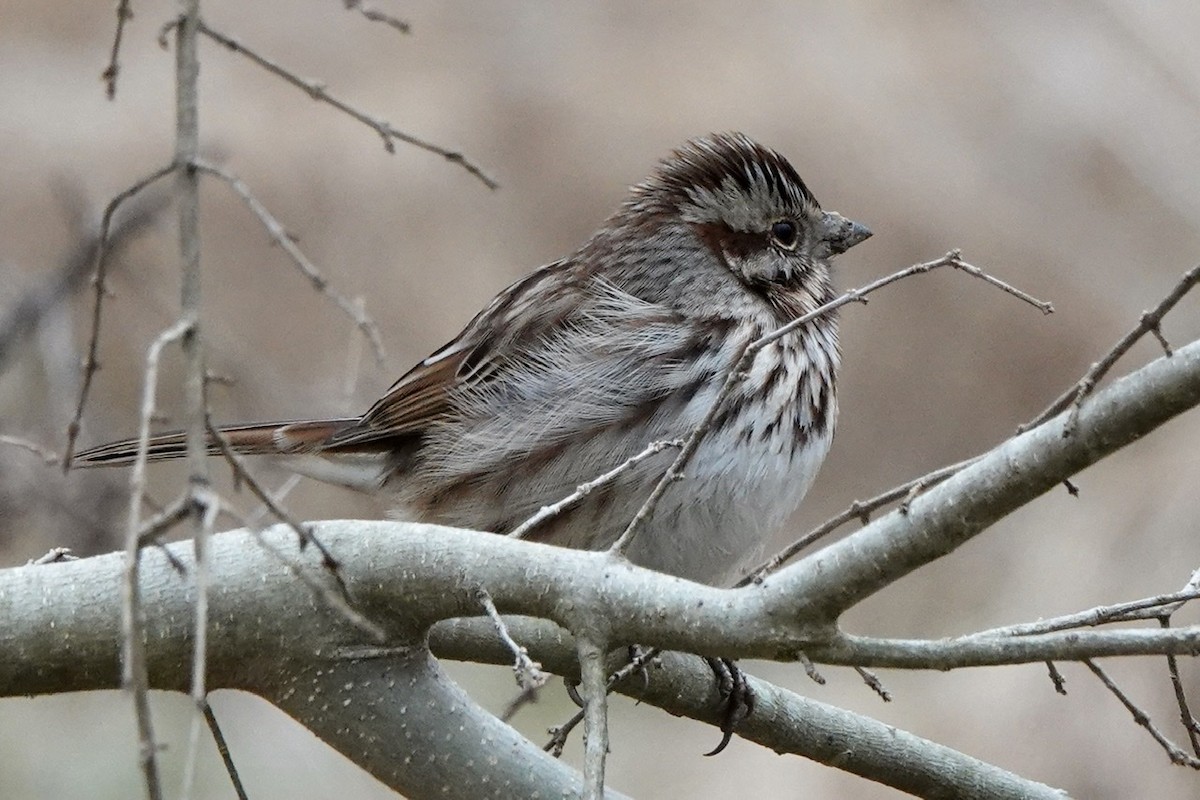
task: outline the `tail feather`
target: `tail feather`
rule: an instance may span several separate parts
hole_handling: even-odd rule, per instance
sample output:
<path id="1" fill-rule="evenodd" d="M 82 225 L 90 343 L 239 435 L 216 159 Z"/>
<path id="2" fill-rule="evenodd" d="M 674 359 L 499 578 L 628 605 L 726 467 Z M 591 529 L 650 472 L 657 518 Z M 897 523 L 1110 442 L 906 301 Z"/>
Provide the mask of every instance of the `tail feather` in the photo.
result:
<path id="1" fill-rule="evenodd" d="M 232 426 L 220 429 L 233 451 L 245 455 L 293 455 L 314 454 L 320 451 L 330 437 L 356 423 L 357 418 L 277 422 Z M 80 467 L 125 466 L 134 463 L 138 451 L 139 439 L 131 438 L 106 444 L 79 452 L 74 460 Z M 160 461 L 184 457 L 186 453 L 186 433 L 179 431 L 151 436 L 148 442 L 148 461 Z M 221 452 L 218 442 L 210 434 L 206 442 L 208 455 L 217 455 Z"/>

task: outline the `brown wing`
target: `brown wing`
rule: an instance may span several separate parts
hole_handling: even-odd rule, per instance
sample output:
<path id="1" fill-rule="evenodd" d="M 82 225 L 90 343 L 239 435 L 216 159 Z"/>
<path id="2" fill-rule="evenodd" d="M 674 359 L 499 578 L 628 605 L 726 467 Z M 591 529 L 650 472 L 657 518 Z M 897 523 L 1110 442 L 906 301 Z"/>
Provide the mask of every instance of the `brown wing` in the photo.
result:
<path id="1" fill-rule="evenodd" d="M 506 288 L 451 341 L 408 371 L 356 423 L 337 432 L 326 442 L 326 449 L 335 451 L 417 434 L 433 422 L 453 412 L 453 392 L 461 387 L 480 384 L 496 373 L 507 357 L 563 320 L 577 304 L 582 285 L 573 276 L 574 262 L 563 260 L 544 267 Z"/>
<path id="2" fill-rule="evenodd" d="M 243 455 L 294 455 L 318 452 L 326 441 L 337 431 L 355 423 L 353 419 L 331 419 L 325 420 L 285 421 L 228 426 L 220 428 L 232 450 Z M 140 441 L 134 437 L 83 450 L 75 455 L 73 464 L 83 467 L 108 466 L 127 466 L 134 463 Z M 147 458 L 151 462 L 180 458 L 186 455 L 186 434 L 180 430 L 151 436 L 148 441 Z M 209 455 L 217 455 L 222 452 L 215 439 L 209 435 L 206 446 Z"/>

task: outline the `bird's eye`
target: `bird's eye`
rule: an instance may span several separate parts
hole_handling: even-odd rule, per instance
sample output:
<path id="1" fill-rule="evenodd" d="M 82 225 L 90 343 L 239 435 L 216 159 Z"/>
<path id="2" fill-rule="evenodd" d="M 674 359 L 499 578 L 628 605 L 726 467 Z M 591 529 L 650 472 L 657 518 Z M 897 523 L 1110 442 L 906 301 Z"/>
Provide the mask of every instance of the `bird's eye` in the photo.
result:
<path id="1" fill-rule="evenodd" d="M 770 234 L 775 243 L 784 249 L 791 250 L 796 247 L 798 240 L 798 229 L 796 223 L 787 219 L 774 222 L 771 226 L 770 230 Z"/>

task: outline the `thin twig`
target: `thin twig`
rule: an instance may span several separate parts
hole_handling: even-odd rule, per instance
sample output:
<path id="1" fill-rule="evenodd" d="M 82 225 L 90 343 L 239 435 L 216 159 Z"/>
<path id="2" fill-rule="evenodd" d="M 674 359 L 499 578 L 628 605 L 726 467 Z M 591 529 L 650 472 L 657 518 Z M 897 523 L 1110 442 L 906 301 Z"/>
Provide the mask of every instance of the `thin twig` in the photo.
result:
<path id="1" fill-rule="evenodd" d="M 377 325 L 358 303 L 353 302 L 330 286 L 328 281 L 299 248 L 292 237 L 278 220 L 252 193 L 247 185 L 238 177 L 211 163 L 196 159 L 191 164 L 198 170 L 216 177 L 225 183 L 238 195 L 261 222 L 274 242 L 282 248 L 309 281 L 315 290 L 329 298 L 341 310 L 352 319 L 371 344 L 378 363 L 383 364 L 385 357 L 383 343 Z"/>
<path id="2" fill-rule="evenodd" d="M 476 600 L 482 606 L 502 641 L 514 656 L 513 668 L 518 686 L 526 693 L 541 687 L 549 680 L 549 674 L 543 671 L 540 664 L 530 658 L 527 649 L 516 642 L 511 636 L 489 593 L 480 587 L 475 593 Z"/>
<path id="3" fill-rule="evenodd" d="M 230 753 L 227 743 L 210 704 L 206 700 L 204 704 L 204 717 L 215 743 L 238 800 L 249 800 L 246 792 Z"/>
<path id="4" fill-rule="evenodd" d="M 1160 325 L 1163 318 L 1200 280 L 1200 264 L 1185 273 L 1168 294 L 1155 308 L 1142 314 L 1137 325 L 1118 341 L 1098 362 L 1094 363 L 1080 380 L 1056 399 L 1034 419 L 1018 428 L 1019 434 L 1042 424 L 1066 410 L 1070 409 L 1071 413 L 1063 429 L 1063 435 L 1068 436 L 1073 432 L 1081 404 L 1120 358 L 1128 352 L 1138 340 L 1148 333 L 1153 333 L 1163 347 L 1167 356 L 1171 356 L 1171 349 L 1161 334 Z"/>
<path id="5" fill-rule="evenodd" d="M 244 482 L 254 496 L 268 508 L 273 515 L 296 533 L 301 544 L 301 549 L 310 544 L 314 546 L 322 556 L 322 566 L 334 579 L 337 591 L 315 579 L 299 564 L 288 558 L 282 551 L 268 543 L 257 530 L 251 530 L 259 544 L 279 559 L 294 575 L 300 579 L 332 610 L 340 615 L 348 622 L 378 641 L 385 642 L 387 637 L 385 630 L 353 607 L 348 589 L 340 570 L 340 565 L 322 542 L 306 526 L 295 521 L 275 500 L 246 468 L 240 456 L 234 452 L 224 434 L 209 421 L 205 423 L 209 434 L 239 480 Z"/>
<path id="6" fill-rule="evenodd" d="M 1048 671 L 1048 675 L 1051 680 L 1057 694 L 1064 696 L 1068 694 L 1066 688 L 1066 683 L 1065 679 L 1053 661 L 1045 661 Z"/>
<path id="7" fill-rule="evenodd" d="M 1200 759 L 1190 756 L 1161 733 L 1151 720 L 1148 714 L 1134 703 L 1092 659 L 1084 659 L 1083 663 L 1093 672 L 1102 683 L 1125 707 L 1132 715 L 1136 724 L 1146 729 L 1153 739 L 1164 749 L 1172 763 L 1200 770 Z"/>
<path id="8" fill-rule="evenodd" d="M 10 445 L 30 452 L 42 459 L 47 466 L 52 466 L 60 463 L 58 454 L 52 450 L 34 442 L 22 438 L 5 435 L 0 435 L 0 444 Z"/>
<path id="9" fill-rule="evenodd" d="M 145 478 L 151 420 L 154 410 L 160 358 L 165 345 L 180 339 L 192 329 L 193 320 L 182 319 L 159 335 L 149 347 L 146 363 L 137 449 L 132 471 L 122 588 L 122 684 L 133 696 L 139 734 L 140 764 L 150 800 L 162 800 L 162 791 L 157 763 L 157 752 L 148 698 L 149 686 L 141 608 L 139 575 L 142 532 L 140 513 L 145 491 Z"/>
<path id="10" fill-rule="evenodd" d="M 329 94 L 325 87 L 318 83 L 301 78 L 282 66 L 247 48 L 236 40 L 207 26 L 202 22 L 199 29 L 201 33 L 232 51 L 245 56 L 253 62 L 271 73 L 306 92 L 312 99 L 328 104 L 374 130 L 382 138 L 385 151 L 395 153 L 395 142 L 399 141 L 440 156 L 450 162 L 460 166 L 490 189 L 498 189 L 498 183 L 487 175 L 460 152 L 449 150 L 396 129 L 390 123 L 372 117 Z"/>
<path id="11" fill-rule="evenodd" d="M 1180 714 L 1180 721 L 1188 735 L 1194 756 L 1200 757 L 1200 723 L 1191 711 L 1179 673 L 1177 657 L 1168 653 L 1167 660 L 1169 678 L 1171 682 Z M 1164 615 L 1159 618 L 1160 626 L 1164 628 L 1170 627 L 1170 615 Z"/>
<path id="12" fill-rule="evenodd" d="M 828 682 L 818 670 L 812 660 L 802 651 L 798 653 L 798 659 L 804 670 L 807 677 L 815 683 L 819 685 L 824 685 Z"/>
<path id="13" fill-rule="evenodd" d="M 307 587 L 333 611 L 342 617 L 352 625 L 382 644 L 387 640 L 386 630 L 355 609 L 345 597 L 318 580 L 298 561 L 289 557 L 281 548 L 264 538 L 261 531 L 252 528 L 248 529 L 260 547 L 275 559 Z"/>
<path id="14" fill-rule="evenodd" d="M 184 765 L 181 796 L 185 800 L 190 798 L 194 784 L 196 763 L 199 747 L 201 726 L 205 723 L 208 709 L 206 678 L 207 650 L 209 573 L 208 562 L 208 544 L 221 503 L 217 493 L 204 486 L 193 486 L 191 493 L 193 506 L 200 507 L 202 511 L 200 524 L 204 532 L 193 539 L 194 566 L 193 577 L 196 601 L 194 611 L 193 647 L 190 696 L 195 710 L 190 728 L 188 745 Z"/>
<path id="15" fill-rule="evenodd" d="M 128 20 L 132 18 L 133 14 L 129 7 L 129 0 L 118 0 L 116 11 L 117 17 L 113 41 L 111 47 L 109 63 L 101 75 L 101 79 L 106 83 L 106 98 L 112 101 L 115 97 L 117 80 L 119 73 L 119 66 L 118 59 L 123 37 L 124 28 Z"/>
<path id="16" fill-rule="evenodd" d="M 813 544 L 848 522 L 857 519 L 866 524 L 871 513 L 886 505 L 910 496 L 914 490 L 924 491 L 947 479 L 977 460 L 969 459 L 939 469 L 888 490 L 866 501 L 856 501 L 843 511 L 802 536 L 758 566 L 735 585 L 739 587 L 758 582 Z"/>
<path id="17" fill-rule="evenodd" d="M 684 445 L 681 439 L 666 441 L 657 441 L 652 443 L 643 450 L 616 467 L 592 480 L 578 486 L 573 493 L 550 505 L 544 506 L 537 512 L 506 536 L 517 539 L 522 538 L 538 525 L 572 508 L 578 504 L 592 492 L 614 481 L 623 474 L 647 459 L 669 448 L 680 448 Z"/>
<path id="18" fill-rule="evenodd" d="M 532 687 L 520 689 L 498 717 L 502 722 L 509 723 L 521 709 L 526 706 L 537 702 L 539 696 L 539 692 L 537 688 Z"/>
<path id="19" fill-rule="evenodd" d="M 103 301 L 106 294 L 105 284 L 107 263 L 109 235 L 114 214 L 120 206 L 155 182 L 173 173 L 177 166 L 172 163 L 145 176 L 118 194 L 108 203 L 102 216 L 95 256 L 95 268 L 93 282 L 95 293 L 91 322 L 87 355 L 83 367 L 84 372 L 75 413 L 68 427 L 67 443 L 62 462 L 64 472 L 70 468 L 88 396 L 95 372 L 100 368 L 97 358 Z"/>
<path id="20" fill-rule="evenodd" d="M 556 758 L 560 758 L 570 734 L 584 718 L 584 711 L 580 709 L 562 725 L 552 726 L 548 731 L 552 737 L 543 748 L 545 752 L 549 752 Z"/>
<path id="21" fill-rule="evenodd" d="M 369 6 L 364 6 L 360 0 L 344 0 L 344 7 L 348 10 L 356 10 L 367 19 L 374 22 L 380 22 L 404 34 L 411 34 L 411 27 L 409 23 Z"/>
<path id="22" fill-rule="evenodd" d="M 362 338 L 353 334 L 347 337 L 347 353 L 343 378 L 342 393 L 343 411 L 349 415 L 357 398 L 357 388 L 361 374 L 362 358 Z M 365 298 L 358 296 L 352 302 L 359 316 L 366 316 Z"/>
<path id="23" fill-rule="evenodd" d="M 685 470 L 698 449 L 701 441 L 713 425 L 721 406 L 748 372 L 758 352 L 769 345 L 814 320 L 852 302 L 865 302 L 869 294 L 899 280 L 947 266 L 960 270 L 1000 288 L 1047 313 L 1053 310 L 1050 304 L 1036 299 L 1025 293 L 961 260 L 960 251 L 954 249 L 938 259 L 917 264 L 878 279 L 864 287 L 852 290 L 743 346 L 733 359 L 722 386 L 699 425 L 692 431 L 675 460 L 659 481 L 619 538 L 610 548 L 611 553 L 624 555 L 637 534 L 672 483 L 683 478 Z"/>
<path id="24" fill-rule="evenodd" d="M 1179 591 L 1122 603 L 1098 607 L 1075 613 L 1038 621 L 994 628 L 975 633 L 965 638 L 978 639 L 1006 636 L 1031 636 L 1071 629 L 1160 617 L 1165 613 L 1174 613 L 1180 605 L 1200 598 L 1200 587 L 1191 586 Z"/>
<path id="25" fill-rule="evenodd" d="M 138 534 L 138 546 L 142 548 L 152 545 L 157 545 L 172 567 L 180 575 L 186 574 L 187 570 L 182 561 L 168 548 L 162 544 L 161 537 L 173 527 L 181 523 L 193 513 L 194 498 L 190 492 L 184 494 L 169 506 L 158 511 L 155 516 L 143 523 Z M 144 498 L 143 502 L 150 506 L 148 499 Z"/>
<path id="26" fill-rule="evenodd" d="M 145 547 L 156 542 L 163 535 L 176 525 L 180 524 L 193 513 L 193 505 L 194 499 L 190 493 L 185 493 L 168 506 L 158 511 L 156 515 L 142 524 L 138 533 L 138 539 L 139 547 Z"/>
<path id="27" fill-rule="evenodd" d="M 876 674 L 872 671 L 860 666 L 855 666 L 854 668 L 866 685 L 880 697 L 885 702 L 891 702 L 892 696 L 884 686 Z"/>
<path id="28" fill-rule="evenodd" d="M 293 473 L 287 477 L 281 485 L 269 495 L 275 505 L 281 505 L 287 497 L 304 478 L 298 474 Z M 244 527 L 258 527 L 262 518 L 271 512 L 271 507 L 261 502 L 253 511 L 246 515 L 244 522 Z"/>
<path id="29" fill-rule="evenodd" d="M 580 664 L 581 687 L 584 700 L 584 777 L 583 800 L 604 800 L 605 765 L 608 748 L 607 700 L 608 682 L 605 667 L 605 647 L 585 636 L 577 636 L 576 647 Z"/>
<path id="30" fill-rule="evenodd" d="M 101 246 L 101 231 L 75 221 L 75 243 L 57 269 L 52 270 L 0 314 L 0 371 L 2 371 L 25 340 L 49 324 L 47 317 L 53 311 L 60 308 L 94 276 L 98 250 Z M 131 239 L 154 223 L 169 200 L 166 191 L 140 197 L 139 202 L 129 205 L 119 217 L 114 217 L 106 241 L 110 256 Z M 68 212 L 74 217 L 82 217 L 82 201 L 64 200 Z M 63 194 L 74 189 L 69 186 L 63 186 Z"/>
<path id="31" fill-rule="evenodd" d="M 180 21 L 175 30 L 175 116 L 174 163 L 181 166 L 173 175 L 177 199 L 181 313 L 190 323 L 180 339 L 184 365 L 183 388 L 188 489 L 192 502 L 192 540 L 195 565 L 192 572 L 195 595 L 192 662 L 190 679 L 193 710 L 183 773 L 182 799 L 190 800 L 206 694 L 208 611 L 208 545 L 219 504 L 210 486 L 204 426 L 208 415 L 205 357 L 201 330 L 202 292 L 199 178 L 190 164 L 199 152 L 199 105 L 198 101 L 200 0 L 182 0 Z"/>
<path id="32" fill-rule="evenodd" d="M 79 560 L 79 557 L 72 555 L 71 549 L 66 547 L 55 547 L 50 549 L 47 553 L 37 558 L 27 562 L 27 566 L 35 566 Z"/>
<path id="33" fill-rule="evenodd" d="M 639 652 L 637 656 L 610 675 L 607 684 L 607 689 L 610 693 L 615 687 L 636 673 L 645 675 L 647 666 L 654 662 L 661 652 L 661 648 L 648 648 Z M 563 724 L 549 728 L 551 738 L 543 748 L 546 752 L 551 752 L 554 757 L 560 757 L 571 732 L 585 717 L 582 709 Z M 568 683 L 568 692 L 578 704 L 583 705 L 576 693 Z"/>

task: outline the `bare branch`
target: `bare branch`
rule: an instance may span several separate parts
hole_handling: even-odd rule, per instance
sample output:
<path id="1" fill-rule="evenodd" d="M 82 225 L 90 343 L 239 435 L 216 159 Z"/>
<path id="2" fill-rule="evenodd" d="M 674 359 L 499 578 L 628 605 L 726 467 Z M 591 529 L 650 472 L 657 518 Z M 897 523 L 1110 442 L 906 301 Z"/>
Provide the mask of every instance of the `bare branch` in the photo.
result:
<path id="1" fill-rule="evenodd" d="M 30 566 L 65 562 L 79 560 L 77 556 L 72 555 L 71 549 L 64 547 L 53 547 L 46 554 L 28 562 Z"/>
<path id="2" fill-rule="evenodd" d="M 551 505 L 544 506 L 527 520 L 506 535 L 511 538 L 521 539 L 538 525 L 574 507 L 592 492 L 614 481 L 623 474 L 643 461 L 669 448 L 679 448 L 683 446 L 683 440 L 655 441 L 643 450 L 616 467 L 592 480 L 577 487 L 576 491 Z"/>
<path id="3" fill-rule="evenodd" d="M 974 667 L 1058 661 L 1081 661 L 1088 658 L 1143 655 L 1200 655 L 1200 626 L 1162 630 L 1144 628 L 1096 631 L 1063 631 L 1020 637 L 985 637 L 975 634 L 942 640 L 914 640 L 865 637 L 840 633 L 825 643 L 815 643 L 804 650 L 815 660 L 829 664 L 910 669 L 947 670 Z"/>
<path id="4" fill-rule="evenodd" d="M 947 479 L 977 459 L 969 459 L 939 469 L 882 493 L 866 501 L 856 501 L 845 510 L 798 539 L 757 567 L 737 583 L 738 587 L 759 582 L 769 574 L 774 572 L 801 552 L 843 525 L 857 518 L 865 524 L 870 521 L 870 514 L 886 505 L 912 496 L 915 491 L 923 491 Z"/>
<path id="5" fill-rule="evenodd" d="M 460 166 L 490 189 L 498 189 L 498 183 L 487 175 L 460 152 L 449 150 L 396 129 L 387 122 L 372 117 L 329 94 L 325 87 L 315 82 L 303 79 L 275 62 L 247 48 L 236 40 L 201 23 L 200 32 L 232 51 L 245 56 L 256 64 L 285 81 L 303 90 L 313 99 L 328 104 L 374 130 L 383 140 L 384 147 L 390 154 L 395 152 L 394 141 L 399 141 L 440 156 L 450 162 Z"/>
<path id="6" fill-rule="evenodd" d="M 550 676 L 543 672 L 540 665 L 529 657 L 527 649 L 519 644 L 511 637 L 505 624 L 489 594 L 484 589 L 478 589 L 475 596 L 494 626 L 501 639 L 514 655 L 513 669 L 518 686 L 526 693 L 543 686 Z"/>
<path id="7" fill-rule="evenodd" d="M 755 713 L 741 722 L 736 734 L 779 753 L 793 753 L 920 797 L 990 798 L 1062 798 L 1062 793 L 884 723 L 794 693 L 752 676 L 745 676 L 756 699 Z M 618 683 L 617 691 L 671 713 L 715 725 L 721 723 L 720 701 L 711 671 L 699 658 L 678 652 L 662 652 L 661 665 L 648 683 Z M 433 651 L 443 658 L 505 664 L 509 654 L 495 639 L 490 627 L 475 619 L 459 619 L 436 626 L 432 633 Z M 573 645 L 554 624 L 528 617 L 509 621 L 515 632 L 554 673 L 567 674 L 578 667 Z"/>
<path id="8" fill-rule="evenodd" d="M 206 677 L 208 645 L 209 593 L 209 574 L 208 545 L 221 504 L 219 496 L 208 487 L 196 484 L 190 489 L 194 506 L 200 510 L 199 534 L 193 539 L 194 569 L 192 574 L 196 598 L 194 606 L 194 625 L 191 672 L 191 699 L 195 709 L 191 722 L 183 775 L 181 796 L 186 800 L 190 798 L 194 783 L 201 728 L 210 712 L 208 707 Z"/>
<path id="9" fill-rule="evenodd" d="M 108 203 L 102 216 L 99 234 L 95 250 L 95 268 L 93 280 L 95 293 L 87 354 L 84 365 L 84 372 L 75 414 L 68 426 L 68 439 L 62 462 L 64 471 L 70 468 L 83 414 L 94 375 L 100 366 L 97 359 L 103 300 L 106 293 L 105 283 L 110 234 L 114 215 L 123 204 L 157 181 L 173 173 L 177 167 L 172 163 L 145 176 L 118 194 Z"/>
<path id="10" fill-rule="evenodd" d="M 584 701 L 584 800 L 602 800 L 604 795 L 605 763 L 608 750 L 607 694 L 608 684 L 606 669 L 606 647 L 583 636 L 576 636 L 576 645 L 580 665 L 581 685 Z"/>
<path id="11" fill-rule="evenodd" d="M 763 585 L 781 582 L 794 591 L 798 607 L 834 620 L 840 613 L 924 564 L 953 551 L 999 519 L 1059 485 L 1061 481 L 1200 404 L 1200 342 L 1193 342 L 1166 358 L 1161 358 L 1117 381 L 1089 399 L 1082 408 L 1075 434 L 1067 440 L 1062 435 L 1063 416 L 1004 442 L 958 473 L 912 500 L 907 513 L 893 512 L 776 574 Z"/>
<path id="12" fill-rule="evenodd" d="M 411 27 L 409 23 L 371 7 L 363 5 L 361 0 L 343 0 L 346 10 L 357 10 L 365 18 L 374 22 L 380 22 L 404 34 L 411 34 Z"/>
<path id="13" fill-rule="evenodd" d="M 1140 619 L 1160 618 L 1164 613 L 1174 613 L 1182 604 L 1200 598 L 1200 587 L 1189 586 L 1179 591 L 1122 603 L 1096 607 L 1076 613 L 1033 622 L 990 629 L 972 635 L 981 638 L 990 638 L 1000 636 L 1025 636 Z"/>
<path id="14" fill-rule="evenodd" d="M 1142 314 L 1137 325 L 1112 347 L 1101 360 L 1093 364 L 1081 380 L 1061 395 L 1034 419 L 1018 428 L 1019 434 L 1044 423 L 1068 408 L 1072 409 L 1068 424 L 1064 429 L 1063 435 L 1068 437 L 1074 429 L 1080 407 L 1083 401 L 1123 355 L 1129 351 L 1137 341 L 1147 333 L 1153 333 L 1159 340 L 1166 354 L 1171 356 L 1171 349 L 1162 336 L 1159 326 L 1162 320 L 1200 280 L 1200 264 L 1185 273 L 1173 288 L 1155 308 Z"/>
<path id="15" fill-rule="evenodd" d="M 1148 714 L 1133 702 L 1097 664 L 1089 659 L 1083 662 L 1110 692 L 1114 695 L 1131 714 L 1138 725 L 1146 729 L 1151 736 L 1166 752 L 1172 763 L 1200 770 L 1200 759 L 1190 756 L 1165 736 L 1153 723 Z"/>
<path id="16" fill-rule="evenodd" d="M 213 439 L 238 480 L 244 483 L 266 508 L 295 533 L 302 548 L 312 544 L 321 555 L 323 568 L 333 579 L 337 588 L 336 592 L 313 578 L 298 564 L 283 558 L 278 548 L 270 547 L 261 536 L 256 536 L 259 544 L 274 554 L 286 564 L 292 573 L 314 592 L 329 607 L 358 629 L 380 642 L 387 640 L 383 628 L 355 609 L 338 562 L 330 551 L 308 526 L 298 522 L 284 510 L 247 469 L 241 457 L 233 450 L 224 434 L 208 420 L 206 424 L 208 433 Z"/>
<path id="17" fill-rule="evenodd" d="M 133 18 L 133 14 L 129 7 L 129 0 L 118 0 L 116 11 L 116 24 L 110 54 L 109 62 L 101 76 L 106 85 L 106 96 L 110 101 L 115 98 L 117 80 L 119 73 L 119 66 L 118 59 L 125 26 L 128 20 Z"/>
<path id="18" fill-rule="evenodd" d="M 239 774 L 233 761 L 226 741 L 210 704 L 206 701 L 204 707 L 204 714 L 205 720 L 213 737 L 217 749 L 235 792 L 238 800 L 249 800 L 248 796 L 240 779 Z"/>
<path id="19" fill-rule="evenodd" d="M 125 566 L 123 582 L 122 625 L 123 657 L 122 686 L 133 695 L 139 733 L 140 763 L 148 794 L 152 800 L 162 800 L 162 790 L 157 764 L 157 751 L 148 698 L 149 684 L 143 627 L 139 572 L 143 530 L 139 519 L 145 491 L 145 477 L 150 431 L 150 421 L 154 413 L 158 371 L 161 354 L 166 345 L 183 337 L 192 327 L 194 321 L 184 318 L 155 338 L 148 352 L 140 417 L 138 446 L 130 480 L 131 487 L 126 535 Z"/>
<path id="20" fill-rule="evenodd" d="M 240 179 L 217 166 L 199 159 L 194 159 L 192 165 L 198 170 L 218 178 L 238 194 L 267 230 L 273 241 L 281 247 L 309 281 L 315 290 L 327 297 L 353 321 L 371 344 L 378 363 L 382 364 L 385 358 L 384 347 L 376 324 L 359 304 L 350 300 L 330 286 L 328 281 L 298 247 L 294 239 L 281 224 L 251 192 L 248 186 Z"/>
<path id="21" fill-rule="evenodd" d="M 362 637 L 338 615 L 313 613 L 313 600 L 246 531 L 221 534 L 211 539 L 213 578 L 224 590 L 211 596 L 213 618 L 236 617 L 241 623 L 210 630 L 209 679 L 212 687 L 244 688 L 262 694 L 398 789 L 413 777 L 392 772 L 381 752 L 405 730 L 425 743 L 464 725 L 461 715 L 440 721 L 424 718 L 430 707 L 447 708 L 462 695 L 422 670 L 435 668 L 417 644 L 430 617 L 478 615 L 478 604 L 468 586 L 487 585 L 499 611 L 509 615 L 561 615 L 567 602 L 586 603 L 609 613 L 614 638 L 662 642 L 674 647 L 776 657 L 799 648 L 820 661 L 825 656 L 806 623 L 790 614 L 777 586 L 784 573 L 742 590 L 718 590 L 626 565 L 614 567 L 604 553 L 541 546 L 487 534 L 396 522 L 328 522 L 319 524 L 319 534 L 345 556 L 348 580 L 367 611 L 410 635 L 375 651 L 341 652 Z M 738 735 L 928 796 L 941 786 L 941 796 L 988 797 L 1050 796 L 1047 789 L 884 724 L 843 712 L 751 679 L 757 710 L 738 728 Z M 84 642 L 120 640 L 108 604 L 117 605 L 111 575 L 121 564 L 112 555 L 54 566 L 0 571 L 0 596 L 51 597 L 52 604 L 31 604 L 0 620 L 0 637 L 31 658 L 0 660 L 0 695 L 98 688 L 115 672 L 113 651 Z M 163 580 L 168 568 L 148 553 L 146 587 L 155 594 L 146 607 L 148 632 L 155 645 L 155 687 L 186 690 L 191 591 L 178 580 Z M 696 657 L 662 653 L 663 669 L 623 690 L 673 712 L 716 724 L 722 716 L 711 672 Z M 505 616 L 511 634 L 552 671 L 567 673 L 579 667 L 574 645 L 559 626 L 525 616 Z M 1200 641 L 1196 631 L 1108 630 L 1050 634 L 1062 643 L 1091 640 L 1093 655 L 1114 649 L 1172 651 Z M 452 641 L 435 629 L 432 639 L 445 656 L 509 664 L 513 657 L 487 620 L 477 618 L 448 624 Z M 312 568 L 319 565 L 318 553 L 300 551 L 291 530 L 281 526 L 259 534 L 288 558 Z M 515 735 L 498 725 L 470 731 L 494 753 Z M 488 777 L 511 765 L 487 763 L 476 744 L 466 743 Z M 1001 637 L 996 649 L 1024 647 L 1025 638 Z M 169 544 L 185 561 L 193 558 L 188 543 Z M 970 773 L 974 793 L 955 793 Z M 320 704 L 305 699 L 319 686 L 323 694 Z M 926 644 L 934 655 L 942 642 Z"/>
<path id="22" fill-rule="evenodd" d="M 675 460 L 653 489 L 639 510 L 610 549 L 612 553 L 624 555 L 639 531 L 671 484 L 682 478 L 701 441 L 711 428 L 722 405 L 750 368 L 757 353 L 765 347 L 814 320 L 852 302 L 866 302 L 868 295 L 894 282 L 943 267 L 949 266 L 986 281 L 1048 313 L 1053 310 L 1050 304 L 1037 300 L 961 260 L 960 251 L 954 250 L 933 261 L 919 263 L 881 278 L 861 288 L 850 290 L 839 297 L 801 316 L 744 346 L 734 358 L 722 386 L 699 425 L 692 431 Z"/>
<path id="23" fill-rule="evenodd" d="M 885 702 L 891 702 L 892 697 L 875 673 L 861 666 L 855 666 L 854 668 L 866 685 L 880 697 Z"/>
<path id="24" fill-rule="evenodd" d="M 1064 696 L 1068 694 L 1066 688 L 1066 682 L 1064 677 L 1058 669 L 1056 665 L 1053 661 L 1048 660 L 1046 663 L 1049 678 L 1050 678 L 1057 694 Z"/>
<path id="25" fill-rule="evenodd" d="M 59 456 L 52 450 L 34 442 L 18 437 L 6 435 L 0 435 L 0 444 L 13 446 L 31 453 L 42 459 L 47 466 L 53 466 L 59 463 Z"/>
<path id="26" fill-rule="evenodd" d="M 1200 724 L 1191 711 L 1180 676 L 1176 657 L 1171 654 L 1166 657 L 1168 668 L 1168 674 L 1176 699 L 1180 714 L 1180 720 L 1188 736 L 1193 753 L 1196 757 L 1200 758 Z M 1158 620 L 1163 628 L 1170 627 L 1170 617 L 1165 615 Z"/>

